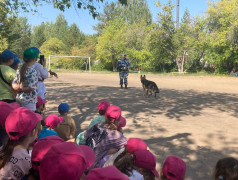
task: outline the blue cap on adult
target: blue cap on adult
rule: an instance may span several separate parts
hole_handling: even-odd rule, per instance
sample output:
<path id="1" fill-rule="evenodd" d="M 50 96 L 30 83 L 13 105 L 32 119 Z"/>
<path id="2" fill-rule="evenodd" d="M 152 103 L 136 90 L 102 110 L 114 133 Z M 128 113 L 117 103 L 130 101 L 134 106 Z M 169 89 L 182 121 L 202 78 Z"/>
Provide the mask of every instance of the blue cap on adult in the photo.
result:
<path id="1" fill-rule="evenodd" d="M 40 50 L 36 47 L 31 47 L 31 49 L 33 49 L 38 53 L 36 54 L 41 54 Z"/>
<path id="2" fill-rule="evenodd" d="M 1 58 L 3 62 L 7 62 L 11 59 L 14 58 L 14 53 L 12 51 L 8 50 L 4 50 L 1 54 Z"/>
<path id="3" fill-rule="evenodd" d="M 13 67 L 18 64 L 22 62 L 22 61 L 18 59 L 18 55 L 16 54 L 14 54 L 14 61 L 12 65 L 10 66 Z"/>
<path id="4" fill-rule="evenodd" d="M 58 107 L 58 112 L 61 113 L 65 113 L 69 111 L 70 110 L 70 106 L 66 103 L 61 103 Z"/>

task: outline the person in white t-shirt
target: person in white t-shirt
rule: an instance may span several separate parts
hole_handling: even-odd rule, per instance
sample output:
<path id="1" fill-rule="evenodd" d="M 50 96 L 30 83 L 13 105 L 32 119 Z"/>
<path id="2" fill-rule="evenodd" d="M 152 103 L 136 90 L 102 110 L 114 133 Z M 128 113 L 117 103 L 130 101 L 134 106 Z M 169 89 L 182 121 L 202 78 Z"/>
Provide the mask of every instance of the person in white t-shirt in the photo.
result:
<path id="1" fill-rule="evenodd" d="M 46 90 L 44 82 L 44 79 L 48 78 L 48 72 L 46 66 L 46 60 L 44 60 L 41 64 L 37 62 L 31 67 L 33 68 L 37 71 L 38 81 L 37 85 L 38 91 L 38 96 L 39 96 L 43 99 L 45 99 Z M 40 50 L 36 47 L 31 47 L 31 49 L 33 49 L 37 51 L 38 55 L 41 54 Z"/>

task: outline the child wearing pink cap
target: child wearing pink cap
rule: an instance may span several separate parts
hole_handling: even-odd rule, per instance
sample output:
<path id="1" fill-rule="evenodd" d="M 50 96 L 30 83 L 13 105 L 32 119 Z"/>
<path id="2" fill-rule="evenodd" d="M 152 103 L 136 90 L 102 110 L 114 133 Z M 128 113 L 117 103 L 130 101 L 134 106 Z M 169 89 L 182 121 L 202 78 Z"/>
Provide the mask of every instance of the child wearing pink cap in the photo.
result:
<path id="1" fill-rule="evenodd" d="M 38 137 L 39 140 L 45 137 L 49 136 L 54 135 L 58 136 L 57 131 L 56 133 L 55 129 L 58 125 L 58 124 L 63 122 L 63 118 L 62 117 L 58 117 L 56 114 L 52 114 L 48 116 L 45 121 L 46 125 L 43 129 L 39 132 Z"/>
<path id="2" fill-rule="evenodd" d="M 237 180 L 238 178 L 238 160 L 234 158 L 230 157 L 225 158 L 221 159 L 217 162 L 215 169 L 214 174 L 213 180 Z"/>
<path id="3" fill-rule="evenodd" d="M 44 156 L 44 157 L 40 162 L 40 168 L 39 168 L 41 180 L 80 180 L 80 179 L 83 175 L 86 169 L 87 169 L 94 163 L 95 159 L 95 157 L 93 151 L 88 146 L 82 145 L 79 146 L 71 142 L 64 142 L 62 143 L 58 143 L 53 145 L 50 149 Z"/>
<path id="4" fill-rule="evenodd" d="M 105 122 L 105 116 L 104 118 L 107 109 L 110 105 L 111 104 L 107 101 L 101 101 L 98 106 L 98 110 L 99 116 L 95 117 L 91 122 L 89 126 L 89 128 L 90 128 L 99 123 L 104 122 Z M 84 139 L 84 135 L 85 131 L 84 131 L 80 133 L 79 133 L 76 139 L 76 143 L 79 144 L 86 144 L 86 140 Z"/>
<path id="5" fill-rule="evenodd" d="M 93 150 L 95 154 L 96 158 L 95 162 L 91 168 L 100 167 L 100 162 L 103 157 L 106 156 L 111 149 L 119 149 L 123 148 L 127 141 L 127 138 L 122 135 L 117 129 L 120 121 L 121 115 L 121 110 L 119 107 L 115 106 L 110 106 L 107 110 L 105 114 L 105 122 L 99 123 L 95 125 L 91 128 L 86 131 L 84 135 L 86 140 L 86 145 L 90 146 Z"/>
<path id="6" fill-rule="evenodd" d="M 62 117 L 64 119 L 55 129 L 55 130 L 58 134 L 60 138 L 64 139 L 66 141 L 74 139 L 75 131 L 76 131 L 76 127 L 74 119 L 69 115 L 70 106 L 66 103 L 61 103 L 58 107 L 58 111 L 60 115 L 59 117 Z"/>
<path id="7" fill-rule="evenodd" d="M 40 122 L 42 122 L 42 126 L 45 126 L 45 121 L 46 117 L 45 116 L 45 112 L 46 108 L 45 105 L 47 102 L 47 101 L 43 99 L 39 96 L 37 96 L 36 110 L 35 113 L 41 114 L 43 118 L 44 119 Z"/>
<path id="8" fill-rule="evenodd" d="M 161 174 L 161 180 L 184 180 L 185 175 L 186 171 L 186 163 L 180 158 L 176 156 L 168 156 L 165 161 L 163 165 L 162 171 Z"/>
<path id="9" fill-rule="evenodd" d="M 129 178 L 123 175 L 116 167 L 112 166 L 107 166 L 109 167 L 101 168 L 96 168 L 90 171 L 86 177 L 85 176 L 84 180 L 104 180 L 102 179 L 109 180 L 129 180 Z"/>
<path id="10" fill-rule="evenodd" d="M 64 142 L 64 140 L 54 135 L 50 135 L 52 136 L 48 136 L 44 138 L 43 138 L 35 143 L 32 153 L 31 157 L 31 161 L 32 167 L 28 176 L 28 179 L 33 179 L 35 180 L 40 179 L 39 170 L 40 162 L 44 157 L 45 155 L 54 144 L 60 143 Z"/>
<path id="11" fill-rule="evenodd" d="M 6 144 L 8 139 L 8 136 L 5 129 L 5 122 L 8 115 L 15 109 L 19 107 L 19 104 L 17 103 L 7 103 L 3 101 L 0 101 L 0 111 L 1 109 L 0 118 L 0 148 L 1 146 Z"/>
<path id="12" fill-rule="evenodd" d="M 11 112 L 8 116 L 6 120 L 5 125 L 6 131 L 9 137 L 7 144 L 1 148 L 0 153 L 0 179 L 9 179 L 18 180 L 22 179 L 26 175 L 27 175 L 31 167 L 31 159 L 27 149 L 32 142 L 36 139 L 37 135 L 40 130 L 40 126 L 42 118 L 42 116 L 33 112 L 27 108 L 21 107 Z"/>
<path id="13" fill-rule="evenodd" d="M 101 101 L 98 106 L 98 110 L 99 116 L 95 117 L 91 122 L 89 126 L 89 128 L 90 128 L 96 124 L 103 122 L 105 122 L 105 118 L 104 117 L 107 109 L 110 105 L 111 104 L 107 101 Z"/>

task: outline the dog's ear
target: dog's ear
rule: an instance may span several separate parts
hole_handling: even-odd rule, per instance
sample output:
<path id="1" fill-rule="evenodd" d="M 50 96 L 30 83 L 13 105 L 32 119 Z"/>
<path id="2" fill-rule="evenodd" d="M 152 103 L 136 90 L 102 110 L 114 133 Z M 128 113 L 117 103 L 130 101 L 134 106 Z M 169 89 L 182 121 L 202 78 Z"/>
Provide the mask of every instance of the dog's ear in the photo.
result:
<path id="1" fill-rule="evenodd" d="M 146 78 L 145 74 L 144 77 L 145 78 Z"/>
<path id="2" fill-rule="evenodd" d="M 140 77 L 142 78 L 142 74 Z"/>

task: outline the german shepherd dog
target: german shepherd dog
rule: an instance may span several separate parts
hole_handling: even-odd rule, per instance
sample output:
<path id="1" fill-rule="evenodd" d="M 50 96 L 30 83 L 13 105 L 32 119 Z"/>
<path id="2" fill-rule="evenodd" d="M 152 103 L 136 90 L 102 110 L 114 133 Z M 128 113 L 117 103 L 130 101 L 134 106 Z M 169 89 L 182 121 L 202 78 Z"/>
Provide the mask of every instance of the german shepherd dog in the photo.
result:
<path id="1" fill-rule="evenodd" d="M 140 77 L 143 89 L 143 96 L 147 95 L 151 96 L 153 93 L 155 98 L 156 98 L 156 93 L 159 93 L 159 90 L 155 82 L 147 80 L 145 75 L 143 76 L 141 75 Z"/>
<path id="2" fill-rule="evenodd" d="M 50 77 L 55 76 L 57 79 L 58 77 L 58 75 L 54 72 L 50 70 L 49 69 Z"/>

